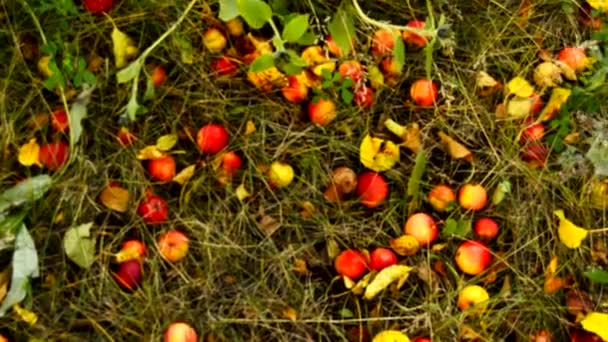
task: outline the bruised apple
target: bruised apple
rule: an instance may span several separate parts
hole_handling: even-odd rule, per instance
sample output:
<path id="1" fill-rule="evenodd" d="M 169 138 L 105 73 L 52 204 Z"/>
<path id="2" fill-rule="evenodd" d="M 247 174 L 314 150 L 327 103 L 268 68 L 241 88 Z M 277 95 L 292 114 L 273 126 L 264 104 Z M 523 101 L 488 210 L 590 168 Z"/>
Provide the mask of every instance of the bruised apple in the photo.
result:
<path id="1" fill-rule="evenodd" d="M 232 59 L 226 56 L 221 57 L 216 59 L 211 63 L 211 69 L 216 73 L 221 76 L 231 76 L 237 73 L 238 69 L 238 64 Z"/>
<path id="2" fill-rule="evenodd" d="M 447 211 L 452 208 L 455 202 L 456 198 L 455 194 L 451 187 L 447 185 L 437 185 L 429 192 L 428 196 L 428 200 L 430 204 L 436 211 L 441 212 Z"/>
<path id="3" fill-rule="evenodd" d="M 146 252 L 146 248 L 144 244 L 139 240 L 132 239 L 134 240 L 128 240 L 123 243 L 119 252 L 115 256 L 116 261 L 119 263 L 125 262 L 131 260 L 141 260 L 145 256 Z"/>
<path id="4" fill-rule="evenodd" d="M 457 249 L 455 257 L 455 261 L 459 269 L 463 272 L 469 275 L 477 275 L 484 271 L 490 264 L 492 260 L 492 256 L 490 251 L 484 243 L 479 241 L 470 240 L 462 243 Z"/>
<path id="5" fill-rule="evenodd" d="M 364 76 L 364 68 L 360 62 L 353 60 L 343 62 L 339 65 L 338 70 L 340 74 L 343 79 L 349 78 L 353 81 L 355 85 L 359 83 L 363 80 Z"/>
<path id="6" fill-rule="evenodd" d="M 383 176 L 378 173 L 370 171 L 365 171 L 358 176 L 357 183 L 357 194 L 362 204 L 369 208 L 374 208 L 382 204 L 386 199 L 389 190 L 388 185 Z"/>
<path id="7" fill-rule="evenodd" d="M 429 215 L 425 213 L 416 213 L 408 218 L 405 224 L 404 229 L 405 234 L 412 236 L 416 239 L 421 246 L 426 246 L 430 245 L 433 241 L 437 239 L 439 233 L 435 222 L 433 218 Z"/>
<path id="8" fill-rule="evenodd" d="M 287 76 L 287 80 L 288 84 L 284 87 L 280 89 L 285 99 L 291 102 L 295 103 L 299 103 L 303 101 L 307 98 L 309 90 L 308 86 L 304 82 L 304 78 L 300 76 L 295 75 Z"/>
<path id="9" fill-rule="evenodd" d="M 372 54 L 377 57 L 385 55 L 390 54 L 394 48 L 395 42 L 395 36 L 390 30 L 382 29 L 375 32 L 372 38 Z"/>
<path id="10" fill-rule="evenodd" d="M 367 109 L 371 107 L 374 101 L 374 90 L 370 87 L 369 87 L 364 84 L 361 84 L 355 88 L 354 95 L 354 101 L 356 105 L 364 109 Z"/>
<path id="11" fill-rule="evenodd" d="M 357 250 L 353 249 L 348 249 L 343 251 L 335 258 L 334 265 L 336 272 L 341 275 L 349 278 L 355 280 L 361 277 L 366 271 L 368 267 L 368 263 L 366 258 L 364 254 Z"/>

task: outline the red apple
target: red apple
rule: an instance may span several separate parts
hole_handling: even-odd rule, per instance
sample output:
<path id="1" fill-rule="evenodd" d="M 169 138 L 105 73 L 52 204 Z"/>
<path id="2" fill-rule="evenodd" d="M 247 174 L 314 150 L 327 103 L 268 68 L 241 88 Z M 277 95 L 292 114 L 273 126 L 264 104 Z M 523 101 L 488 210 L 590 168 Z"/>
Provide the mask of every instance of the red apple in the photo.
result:
<path id="1" fill-rule="evenodd" d="M 368 264 L 367 260 L 363 253 L 357 250 L 353 249 L 348 249 L 343 251 L 335 258 L 334 265 L 336 272 L 341 275 L 349 278 L 355 280 L 359 278 L 366 272 Z"/>
<path id="2" fill-rule="evenodd" d="M 364 69 L 362 65 L 359 61 L 351 60 L 343 62 L 339 65 L 338 70 L 340 74 L 343 79 L 349 78 L 354 82 L 354 86 L 363 81 L 364 76 Z"/>
<path id="3" fill-rule="evenodd" d="M 392 265 L 394 265 L 398 262 L 396 254 L 391 250 L 383 247 L 379 247 L 372 251 L 370 255 L 369 269 L 379 271 Z"/>
<path id="4" fill-rule="evenodd" d="M 428 196 L 428 200 L 430 204 L 435 210 L 439 212 L 443 212 L 451 209 L 455 203 L 456 197 L 454 192 L 450 186 L 446 185 L 437 185 L 429 192 Z"/>
<path id="5" fill-rule="evenodd" d="M 410 95 L 416 105 L 425 107 L 432 106 L 436 102 L 438 94 L 438 88 L 435 82 L 426 78 L 422 78 L 414 82 L 411 86 L 410 91 Z"/>
<path id="6" fill-rule="evenodd" d="M 166 71 L 164 67 L 159 65 L 154 68 L 152 72 L 151 79 L 154 86 L 155 87 L 160 87 L 165 82 L 166 78 Z"/>
<path id="7" fill-rule="evenodd" d="M 113 274 L 114 279 L 121 288 L 131 291 L 135 289 L 139 284 L 141 280 L 142 273 L 142 269 L 141 264 L 139 260 L 132 259 L 119 264 L 118 271 Z"/>
<path id="8" fill-rule="evenodd" d="M 356 105 L 364 109 L 367 109 L 371 107 L 374 101 L 374 90 L 370 87 L 369 87 L 364 84 L 361 84 L 355 88 L 354 95 L 354 100 Z"/>
<path id="9" fill-rule="evenodd" d="M 527 163 L 530 167 L 535 168 L 543 168 L 545 165 L 548 158 L 549 153 L 549 149 L 545 145 L 541 143 L 532 143 L 524 146 L 521 156 L 522 160 Z"/>
<path id="10" fill-rule="evenodd" d="M 494 239 L 498 235 L 499 231 L 499 227 L 496 221 L 487 217 L 483 217 L 479 219 L 474 223 L 474 231 L 477 236 L 482 240 L 486 241 L 490 241 Z"/>
<path id="11" fill-rule="evenodd" d="M 145 256 L 146 252 L 146 247 L 141 241 L 137 240 L 127 240 L 122 244 L 119 252 L 115 256 L 117 262 L 122 263 L 131 260 L 140 260 Z"/>
<path id="12" fill-rule="evenodd" d="M 62 133 L 66 133 L 68 130 L 69 126 L 69 122 L 67 114 L 63 109 L 58 109 L 51 114 L 51 125 L 54 131 L 57 132 Z"/>
<path id="13" fill-rule="evenodd" d="M 299 103 L 303 101 L 307 98 L 309 90 L 308 86 L 304 83 L 304 79 L 295 75 L 292 75 L 287 77 L 288 84 L 281 89 L 281 91 L 286 100 L 295 103 Z"/>
<path id="14" fill-rule="evenodd" d="M 410 341 L 413 342 L 432 342 L 432 340 L 428 337 L 415 337 Z"/>
<path id="15" fill-rule="evenodd" d="M 439 234 L 436 224 L 434 220 L 430 215 L 423 213 L 416 213 L 408 218 L 404 226 L 404 231 L 406 235 L 413 236 L 418 242 L 422 246 L 427 246 L 431 244 L 435 240 L 436 240 Z"/>
<path id="16" fill-rule="evenodd" d="M 403 31 L 402 35 L 404 42 L 410 46 L 423 47 L 427 44 L 428 38 L 412 32 L 407 31 Z M 420 20 L 414 20 L 409 21 L 406 25 L 408 27 L 421 29 L 425 27 L 425 22 Z"/>
<path id="17" fill-rule="evenodd" d="M 162 157 L 148 160 L 148 171 L 152 179 L 162 182 L 168 182 L 172 180 L 175 175 L 176 169 L 176 163 L 173 157 L 168 155 Z"/>
<path id="18" fill-rule="evenodd" d="M 56 171 L 63 167 L 69 158 L 69 145 L 65 142 L 59 141 L 57 142 L 44 144 L 40 146 L 38 157 L 39 161 L 43 166 L 51 171 Z"/>
<path id="19" fill-rule="evenodd" d="M 526 119 L 526 127 L 523 132 L 520 139 L 520 143 L 523 144 L 530 142 L 535 142 L 540 141 L 543 137 L 545 132 L 545 128 L 543 124 L 539 122 L 536 123 L 533 118 Z"/>
<path id="20" fill-rule="evenodd" d="M 456 264 L 461 271 L 469 275 L 477 275 L 484 271 L 491 263 L 492 257 L 490 251 L 484 243 L 479 241 L 471 241 L 464 241 L 457 249 L 455 257 Z"/>
<path id="21" fill-rule="evenodd" d="M 388 184 L 382 175 L 378 173 L 370 171 L 365 171 L 358 176 L 357 183 L 357 194 L 362 204 L 369 208 L 374 208 L 380 205 L 385 201 L 389 191 Z"/>
<path id="22" fill-rule="evenodd" d="M 182 322 L 174 322 L 168 326 L 164 333 L 163 338 L 163 342 L 197 342 L 198 338 L 196 330 L 192 327 L 186 323 Z"/>
<path id="23" fill-rule="evenodd" d="M 467 210 L 476 211 L 483 209 L 486 204 L 487 200 L 487 193 L 484 187 L 480 184 L 464 184 L 460 189 L 458 195 L 458 200 L 461 207 Z"/>
<path id="24" fill-rule="evenodd" d="M 319 98 L 317 102 L 310 102 L 308 105 L 308 114 L 310 121 L 319 126 L 324 126 L 328 124 L 334 120 L 336 116 L 337 110 L 335 104 L 332 100 L 328 99 Z"/>
<path id="25" fill-rule="evenodd" d="M 219 75 L 224 76 L 231 76 L 237 73 L 238 69 L 238 64 L 232 59 L 226 56 L 223 56 L 211 62 L 211 68 L 212 70 Z"/>
<path id="26" fill-rule="evenodd" d="M 138 215 L 143 218 L 144 222 L 148 224 L 156 224 L 164 222 L 168 216 L 168 208 L 167 204 L 163 198 L 159 196 L 155 195 L 147 195 L 144 199 L 139 205 L 137 209 Z"/>
<path id="27" fill-rule="evenodd" d="M 114 1 L 115 0 L 83 0 L 83 4 L 86 10 L 92 14 L 98 16 L 108 12 L 112 9 Z"/>
<path id="28" fill-rule="evenodd" d="M 122 126 L 118 133 L 117 138 L 119 142 L 123 147 L 127 147 L 133 144 L 137 139 L 135 135 L 127 128 Z"/>
<path id="29" fill-rule="evenodd" d="M 372 54 L 375 56 L 381 56 L 386 55 L 391 53 L 394 48 L 395 42 L 393 33 L 389 30 L 382 29 L 375 32 L 372 39 Z"/>
<path id="30" fill-rule="evenodd" d="M 557 60 L 564 63 L 576 71 L 582 71 L 587 68 L 589 63 L 585 52 L 582 48 L 574 47 L 566 47 L 559 52 L 557 56 Z"/>
<path id="31" fill-rule="evenodd" d="M 219 152 L 225 148 L 228 144 L 229 140 L 229 135 L 225 127 L 220 124 L 216 124 L 212 123 L 204 126 L 198 131 L 197 138 L 197 144 L 199 148 L 203 153 L 210 154 L 215 154 Z"/>
<path id="32" fill-rule="evenodd" d="M 242 164 L 242 160 L 240 156 L 236 153 L 231 151 L 225 153 L 222 157 L 222 161 L 221 165 L 222 173 L 227 176 L 233 176 L 241 168 Z"/>
<path id="33" fill-rule="evenodd" d="M 225 48 L 227 44 L 227 40 L 225 36 L 221 31 L 216 28 L 209 28 L 204 32 L 203 37 L 203 43 L 208 50 L 212 53 L 219 53 Z"/>
<path id="34" fill-rule="evenodd" d="M 172 262 L 176 262 L 182 259 L 187 255 L 189 248 L 189 240 L 186 234 L 178 230 L 170 230 L 160 235 L 157 242 L 160 254 L 165 260 Z"/>
<path id="35" fill-rule="evenodd" d="M 576 329 L 571 330 L 570 335 L 570 342 L 604 342 L 604 340 L 597 335 L 591 332 L 586 331 L 582 329 L 574 328 Z"/>

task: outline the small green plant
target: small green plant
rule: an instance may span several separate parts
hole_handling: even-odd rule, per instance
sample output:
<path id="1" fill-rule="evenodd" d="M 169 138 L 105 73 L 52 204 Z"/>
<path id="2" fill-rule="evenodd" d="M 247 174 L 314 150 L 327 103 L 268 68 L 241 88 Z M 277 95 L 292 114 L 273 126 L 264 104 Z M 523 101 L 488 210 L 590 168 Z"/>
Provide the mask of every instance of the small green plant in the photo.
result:
<path id="1" fill-rule="evenodd" d="M 346 105 L 352 102 L 354 95 L 351 89 L 355 82 L 350 78 L 342 78 L 339 72 L 331 73 L 328 69 L 323 69 L 320 89 L 316 87 L 312 89 L 315 94 L 313 101 L 315 104 L 321 98 L 326 99 L 330 98 L 330 94 L 335 94 L 335 96 L 340 98 Z"/>
<path id="2" fill-rule="evenodd" d="M 66 43 L 62 44 L 54 41 L 49 41 L 40 49 L 43 53 L 49 56 L 48 67 L 52 73 L 44 82 L 44 87 L 50 90 L 54 89 L 58 86 L 65 88 L 69 83 L 75 88 L 81 88 L 85 83 L 93 87 L 96 83 L 96 76 L 87 69 L 87 63 L 84 57 L 77 55 L 79 50 L 77 46 Z"/>

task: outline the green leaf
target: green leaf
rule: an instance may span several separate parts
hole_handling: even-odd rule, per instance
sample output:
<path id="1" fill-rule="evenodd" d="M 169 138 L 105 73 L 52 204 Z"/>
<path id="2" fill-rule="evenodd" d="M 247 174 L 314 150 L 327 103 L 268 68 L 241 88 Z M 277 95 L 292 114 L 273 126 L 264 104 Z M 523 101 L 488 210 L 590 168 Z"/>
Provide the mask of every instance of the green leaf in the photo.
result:
<path id="1" fill-rule="evenodd" d="M 174 39 L 174 43 L 177 47 L 180 52 L 180 58 L 182 63 L 189 64 L 193 64 L 194 60 L 194 50 L 191 42 L 189 38 L 182 36 L 175 35 L 173 39 Z"/>
<path id="2" fill-rule="evenodd" d="M 349 104 L 352 102 L 354 96 L 352 92 L 347 88 L 343 88 L 341 91 L 341 98 L 344 103 Z"/>
<path id="3" fill-rule="evenodd" d="M 433 51 L 434 39 L 426 45 L 424 49 L 425 51 L 425 67 L 426 75 L 428 79 L 431 79 L 433 60 Z"/>
<path id="4" fill-rule="evenodd" d="M 25 225 L 21 224 L 16 236 L 15 243 L 15 250 L 12 257 L 12 273 L 11 277 L 10 288 L 0 307 L 0 317 L 4 315 L 12 306 L 21 302 L 27 295 L 30 283 L 29 281 L 30 277 L 34 278 L 39 276 L 38 257 L 34 242 Z"/>
<path id="5" fill-rule="evenodd" d="M 328 29 L 334 41 L 341 51 L 345 53 L 351 50 L 352 42 L 355 37 L 356 32 L 353 19 L 347 12 L 342 9 L 339 9 L 334 16 L 331 21 L 328 25 Z"/>
<path id="6" fill-rule="evenodd" d="M 608 139 L 603 132 L 598 132 L 591 146 L 586 154 L 586 158 L 592 163 L 594 167 L 595 175 L 601 177 L 608 176 Z"/>
<path id="7" fill-rule="evenodd" d="M 409 213 L 413 212 L 417 210 L 419 206 L 419 189 L 421 182 L 423 176 L 426 169 L 427 161 L 425 153 L 421 151 L 416 156 L 414 168 L 410 177 L 408 181 L 407 190 L 407 194 L 411 199 L 408 206 L 408 211 Z"/>
<path id="8" fill-rule="evenodd" d="M 284 16 L 289 15 L 289 13 L 288 4 L 286 0 L 270 0 L 270 5 L 273 11 L 278 14 Z"/>
<path id="9" fill-rule="evenodd" d="M 297 66 L 304 67 L 308 67 L 308 63 L 297 54 L 298 53 L 293 50 L 289 49 L 285 51 L 289 56 L 289 62 L 294 65 Z"/>
<path id="10" fill-rule="evenodd" d="M 270 53 L 266 53 L 258 57 L 252 62 L 250 67 L 250 71 L 254 72 L 258 72 L 266 70 L 274 66 L 275 58 L 274 60 L 274 55 Z"/>
<path id="11" fill-rule="evenodd" d="M 457 221 L 449 217 L 446 221 L 442 229 L 442 234 L 447 237 L 451 236 L 464 237 L 472 230 L 472 221 L 464 219 Z"/>
<path id="12" fill-rule="evenodd" d="M 394 32 L 396 33 L 393 33 L 395 42 L 393 52 L 393 56 L 395 60 L 398 65 L 399 70 L 403 70 L 402 69 L 405 63 L 405 46 L 401 36 L 398 35 L 398 32 Z"/>
<path id="13" fill-rule="evenodd" d="M 512 189 L 512 185 L 510 181 L 509 180 L 505 180 L 500 183 L 497 186 L 493 193 L 492 198 L 492 204 L 496 206 L 497 205 L 502 202 L 506 195 L 510 193 Z"/>
<path id="14" fill-rule="evenodd" d="M 309 46 L 314 44 L 316 40 L 316 36 L 311 32 L 306 32 L 297 40 L 297 44 L 305 46 Z"/>
<path id="15" fill-rule="evenodd" d="M 83 129 L 82 126 L 82 120 L 86 118 L 87 114 L 87 106 L 90 101 L 91 94 L 96 87 L 89 87 L 85 85 L 81 93 L 77 96 L 70 109 L 69 114 L 70 138 L 72 146 L 76 144 L 79 140 L 82 134 Z"/>
<path id="16" fill-rule="evenodd" d="M 349 309 L 348 308 L 344 308 L 339 311 L 340 318 L 341 317 L 346 319 L 349 318 L 353 318 L 354 316 L 353 312 Z"/>
<path id="17" fill-rule="evenodd" d="M 283 40 L 293 43 L 297 42 L 304 34 L 308 30 L 309 24 L 309 14 L 303 15 L 297 15 L 286 24 L 283 30 L 282 35 Z"/>
<path id="18" fill-rule="evenodd" d="M 118 84 L 119 83 L 125 83 L 137 78 L 141 70 L 142 64 L 138 59 L 130 64 L 126 67 L 122 69 L 116 74 Z"/>
<path id="19" fill-rule="evenodd" d="M 220 0 L 219 3 L 220 8 L 218 16 L 220 20 L 224 21 L 225 22 L 235 18 L 239 15 L 239 9 L 237 5 L 237 0 Z"/>
<path id="20" fill-rule="evenodd" d="M 608 284 L 608 271 L 607 271 L 600 269 L 592 269 L 584 272 L 584 276 L 590 280 L 591 282 L 599 284 Z"/>
<path id="21" fill-rule="evenodd" d="M 254 29 L 260 29 L 271 19 L 272 15 L 272 10 L 268 4 L 263 1 L 259 0 L 236 0 L 238 7 L 239 12 L 248 25 Z"/>
<path id="22" fill-rule="evenodd" d="M 131 122 L 134 122 L 139 111 L 141 106 L 139 104 L 136 96 L 132 96 L 129 101 L 125 108 L 127 117 Z"/>
<path id="23" fill-rule="evenodd" d="M 148 101 L 154 99 L 155 95 L 155 89 L 154 84 L 151 78 L 149 76 L 147 79 L 146 85 L 146 89 L 143 98 L 144 101 Z"/>
<path id="24" fill-rule="evenodd" d="M 89 223 L 83 224 L 78 226 L 72 227 L 66 232 L 63 241 L 63 247 L 67 257 L 82 268 L 90 268 L 95 260 L 95 239 L 91 238 L 90 230 L 93 225 L 92 221 Z"/>
<path id="25" fill-rule="evenodd" d="M 41 198 L 50 188 L 52 184 L 52 178 L 48 175 L 38 175 L 27 179 L 0 194 L 0 214 L 13 207 L 19 206 L 29 202 L 35 201 Z"/>
<path id="26" fill-rule="evenodd" d="M 280 69 L 286 74 L 289 75 L 296 75 L 300 74 L 303 70 L 304 68 L 300 67 L 302 66 L 295 65 L 292 63 L 288 63 L 283 65 L 282 65 Z"/>
<path id="27" fill-rule="evenodd" d="M 97 79 L 95 75 L 91 72 L 87 70 L 82 73 L 82 75 L 84 83 L 89 84 L 87 85 L 95 86 L 97 82 Z"/>
<path id="28" fill-rule="evenodd" d="M 53 56 L 57 53 L 58 49 L 58 47 L 56 43 L 54 42 L 47 42 L 49 43 L 45 44 L 42 46 L 40 51 L 45 54 L 48 55 Z"/>

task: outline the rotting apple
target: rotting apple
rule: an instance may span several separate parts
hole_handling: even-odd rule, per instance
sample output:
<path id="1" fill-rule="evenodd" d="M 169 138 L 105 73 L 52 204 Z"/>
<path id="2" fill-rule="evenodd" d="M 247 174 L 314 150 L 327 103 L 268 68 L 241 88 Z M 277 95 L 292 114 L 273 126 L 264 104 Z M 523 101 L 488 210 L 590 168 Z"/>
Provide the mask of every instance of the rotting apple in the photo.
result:
<path id="1" fill-rule="evenodd" d="M 407 220 L 404 226 L 404 234 L 413 236 L 418 242 L 421 246 L 428 246 L 435 240 L 436 240 L 439 234 L 436 224 L 433 218 L 429 215 L 425 213 L 417 213 L 410 216 Z"/>
<path id="2" fill-rule="evenodd" d="M 68 131 L 69 127 L 69 122 L 67 114 L 63 109 L 56 109 L 51 115 L 51 125 L 54 131 L 57 132 L 61 133 L 65 133 Z"/>
<path id="3" fill-rule="evenodd" d="M 219 152 L 225 148 L 228 144 L 229 140 L 229 136 L 228 132 L 224 126 L 220 124 L 213 123 L 202 126 L 197 134 L 197 144 L 202 153 L 209 154 L 215 154 Z"/>
<path id="4" fill-rule="evenodd" d="M 543 137 L 545 133 L 545 127 L 542 122 L 537 122 L 532 118 L 528 118 L 526 121 L 526 126 L 520 138 L 520 143 L 523 144 L 540 141 Z"/>
<path id="5" fill-rule="evenodd" d="M 402 32 L 402 37 L 405 43 L 411 46 L 415 46 L 421 48 L 425 46 L 428 42 L 428 38 L 419 34 L 405 30 Z M 411 28 L 422 29 L 426 26 L 424 21 L 414 19 L 409 21 L 406 26 Z"/>
<path id="6" fill-rule="evenodd" d="M 541 168 L 545 167 L 549 154 L 549 150 L 547 146 L 541 143 L 534 142 L 524 146 L 521 155 L 522 160 L 527 163 L 530 167 L 535 168 Z"/>
<path id="7" fill-rule="evenodd" d="M 212 61 L 211 65 L 211 69 L 216 73 L 221 76 L 231 76 L 236 74 L 238 70 L 238 65 L 236 61 L 227 56 L 222 56 Z"/>
<path id="8" fill-rule="evenodd" d="M 387 267 L 397 264 L 398 261 L 397 256 L 393 251 L 387 248 L 379 247 L 371 251 L 370 257 L 369 268 L 372 270 L 379 271 Z"/>
<path id="9" fill-rule="evenodd" d="M 219 53 L 225 48 L 227 44 L 227 40 L 225 36 L 219 29 L 215 28 L 209 28 L 204 32 L 203 37 L 203 43 L 206 48 L 212 53 Z"/>
<path id="10" fill-rule="evenodd" d="M 334 203 L 343 200 L 345 196 L 351 193 L 356 189 L 357 181 L 357 176 L 355 172 L 351 169 L 347 167 L 342 166 L 337 168 L 333 170 L 331 177 L 331 181 L 328 187 L 324 193 L 324 198 L 329 202 Z"/>
<path id="11" fill-rule="evenodd" d="M 132 259 L 119 264 L 117 272 L 113 273 L 113 276 L 118 285 L 125 290 L 132 291 L 138 287 L 141 281 L 142 273 L 142 266 L 140 260 Z"/>
<path id="12" fill-rule="evenodd" d="M 334 102 L 330 99 L 318 98 L 317 102 L 310 102 L 307 108 L 310 121 L 319 126 L 324 126 L 332 122 L 336 117 L 337 110 Z"/>
<path id="13" fill-rule="evenodd" d="M 490 241 L 494 239 L 498 235 L 499 231 L 499 227 L 498 223 L 494 220 L 490 218 L 486 217 L 482 217 L 475 221 L 474 226 L 474 231 L 477 236 L 484 241 Z"/>
<path id="14" fill-rule="evenodd" d="M 165 260 L 172 262 L 176 262 L 181 260 L 187 255 L 189 248 L 189 240 L 186 234 L 181 231 L 173 229 L 168 231 L 164 233 L 159 236 L 157 242 L 160 254 Z"/>
<path id="15" fill-rule="evenodd" d="M 230 151 L 223 154 L 222 159 L 221 168 L 223 175 L 231 177 L 236 174 L 239 169 L 241 168 L 242 164 L 242 160 L 240 156 L 236 153 L 232 151 Z"/>
<path id="16" fill-rule="evenodd" d="M 305 61 L 312 67 L 311 72 L 317 76 L 323 76 L 323 70 L 329 71 L 331 73 L 335 70 L 336 66 L 336 62 L 329 59 L 325 54 L 322 48 L 316 45 L 305 48 L 300 57 Z"/>
<path id="17" fill-rule="evenodd" d="M 360 62 L 355 60 L 350 60 L 344 62 L 339 65 L 338 70 L 342 78 L 343 79 L 350 78 L 354 82 L 354 86 L 355 86 L 364 80 L 364 68 Z"/>
<path id="18" fill-rule="evenodd" d="M 176 163 L 174 158 L 169 155 L 165 155 L 165 156 L 158 158 L 151 159 L 147 161 L 148 171 L 152 179 L 158 181 L 163 182 L 167 182 L 171 181 L 174 177 L 176 172 Z"/>
<path id="19" fill-rule="evenodd" d="M 437 185 L 432 188 L 428 195 L 428 200 L 429 204 L 433 207 L 433 209 L 439 212 L 443 212 L 448 211 L 453 208 L 454 204 L 456 200 L 456 196 L 453 190 L 450 186 L 446 185 Z"/>
<path id="20" fill-rule="evenodd" d="M 458 193 L 458 200 L 461 207 L 467 210 L 478 211 L 484 208 L 487 202 L 487 192 L 484 187 L 480 184 L 474 184 L 470 183 L 462 186 Z"/>
<path id="21" fill-rule="evenodd" d="M 83 0 L 83 4 L 86 10 L 91 13 L 95 15 L 101 15 L 108 12 L 112 9 L 114 1 L 115 0 Z"/>
<path id="22" fill-rule="evenodd" d="M 343 251 L 337 255 L 334 261 L 334 265 L 336 272 L 342 276 L 345 276 L 353 280 L 360 278 L 367 270 L 368 266 L 368 261 L 364 254 L 358 250 L 352 249 L 348 249 Z"/>
<path id="23" fill-rule="evenodd" d="M 417 106 L 428 107 L 433 105 L 437 101 L 438 93 L 438 88 L 437 84 L 433 81 L 426 78 L 416 80 L 411 86 L 410 89 L 410 96 Z"/>
<path id="24" fill-rule="evenodd" d="M 463 288 L 459 293 L 457 301 L 457 307 L 462 311 L 468 310 L 469 308 L 474 309 L 471 313 L 474 314 L 481 314 L 485 311 L 487 307 L 487 303 L 489 299 L 489 295 L 487 291 L 482 287 L 478 285 L 470 285 Z"/>
<path id="25" fill-rule="evenodd" d="M 375 208 L 382 204 L 386 199 L 388 195 L 389 189 L 387 182 L 381 174 L 371 171 L 365 171 L 358 176 L 357 181 L 357 194 L 361 203 L 368 208 Z"/>
<path id="26" fill-rule="evenodd" d="M 143 219 L 145 223 L 150 224 L 158 224 L 163 222 L 167 219 L 168 215 L 168 207 L 166 201 L 161 197 L 157 195 L 148 194 L 139 204 L 137 210 L 138 215 Z"/>
<path id="27" fill-rule="evenodd" d="M 121 246 L 120 251 L 116 253 L 115 258 L 118 263 L 122 263 L 131 260 L 141 260 L 146 254 L 146 248 L 144 244 L 140 240 L 132 239 L 124 242 Z"/>
<path id="28" fill-rule="evenodd" d="M 173 322 L 168 326 L 163 335 L 163 342 L 197 342 L 198 338 L 196 330 L 188 324 L 184 322 Z"/>
<path id="29" fill-rule="evenodd" d="M 127 128 L 125 127 L 121 127 L 117 135 L 117 138 L 119 142 L 123 147 L 127 147 L 133 144 L 137 139 L 135 135 Z"/>
<path id="30" fill-rule="evenodd" d="M 486 245 L 480 241 L 470 240 L 462 243 L 456 250 L 455 261 L 459 269 L 466 274 L 471 275 L 477 275 L 484 271 L 492 263 L 492 254 Z"/>
<path id="31" fill-rule="evenodd" d="M 389 30 L 385 29 L 381 29 L 376 31 L 373 35 L 372 40 L 372 54 L 377 57 L 383 56 L 391 53 L 394 48 L 395 44 L 395 38 L 394 34 Z"/>
<path id="32" fill-rule="evenodd" d="M 272 187 L 281 188 L 289 186 L 294 179 L 295 173 L 292 167 L 288 164 L 283 162 L 276 161 L 271 164 L 269 171 L 268 170 L 269 183 Z"/>
<path id="33" fill-rule="evenodd" d="M 354 91 L 354 100 L 355 104 L 361 108 L 365 109 L 369 109 L 373 105 L 374 101 L 374 89 L 364 84 L 359 84 Z"/>
<path id="34" fill-rule="evenodd" d="M 557 60 L 567 65 L 575 71 L 578 72 L 585 70 L 589 64 L 589 60 L 583 48 L 575 47 L 564 47 L 557 55 Z"/>
<path id="35" fill-rule="evenodd" d="M 51 171 L 56 171 L 63 167 L 68 160 L 69 156 L 69 146 L 66 142 L 62 141 L 56 141 L 58 142 L 49 143 L 41 145 L 39 151 L 38 155 L 38 159 L 42 166 L 46 168 Z"/>
<path id="36" fill-rule="evenodd" d="M 288 84 L 280 89 L 284 97 L 287 101 L 295 103 L 299 103 L 303 101 L 307 98 L 309 91 L 309 87 L 305 84 L 304 79 L 305 76 L 292 75 L 287 77 Z"/>

